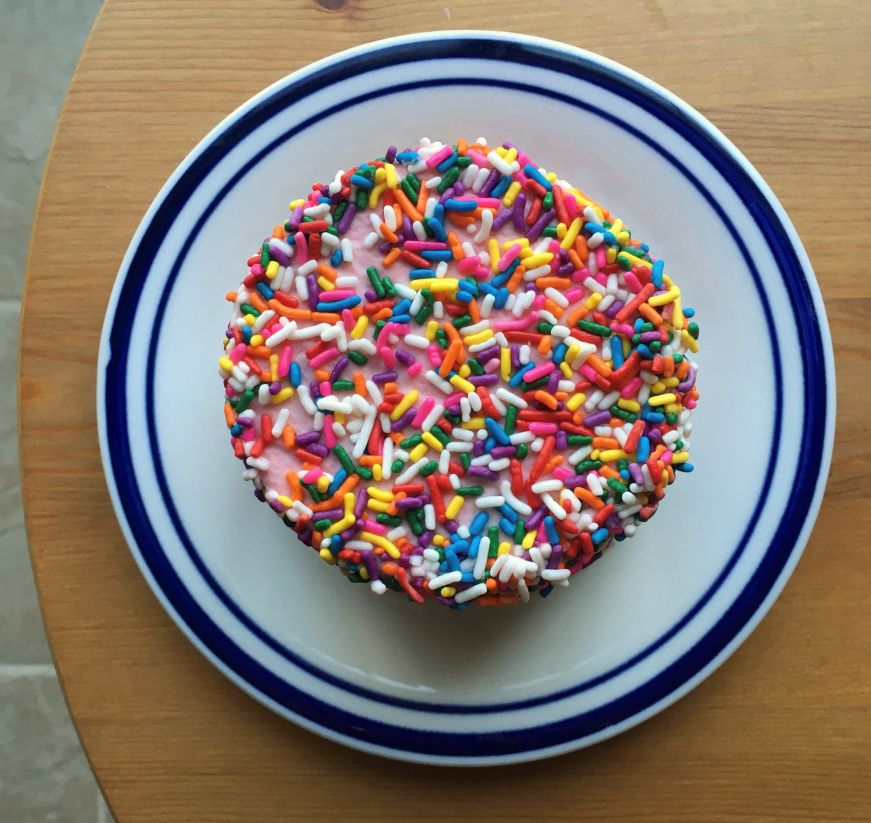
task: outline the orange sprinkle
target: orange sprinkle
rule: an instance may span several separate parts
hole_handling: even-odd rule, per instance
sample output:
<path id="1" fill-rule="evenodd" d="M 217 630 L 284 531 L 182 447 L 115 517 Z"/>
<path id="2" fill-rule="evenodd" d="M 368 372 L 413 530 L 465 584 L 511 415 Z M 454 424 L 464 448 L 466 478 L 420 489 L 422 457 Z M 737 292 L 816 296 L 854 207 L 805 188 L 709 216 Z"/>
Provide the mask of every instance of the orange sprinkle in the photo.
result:
<path id="1" fill-rule="evenodd" d="M 586 240 L 583 236 L 579 234 L 575 241 L 573 250 L 581 262 L 583 264 L 588 260 L 589 256 L 589 249 L 587 245 Z M 583 268 L 583 266 L 578 264 L 577 268 Z M 570 260 L 571 258 L 571 251 L 570 253 Z"/>
<path id="2" fill-rule="evenodd" d="M 273 309 L 278 314 L 290 319 L 303 320 L 311 319 L 312 313 L 309 309 L 295 308 L 291 308 L 272 298 L 268 303 L 269 308 Z"/>
<path id="3" fill-rule="evenodd" d="M 318 264 L 317 269 L 316 269 L 319 275 L 323 276 L 334 283 L 336 280 L 338 275 L 335 269 L 328 265 L 322 262 Z"/>
<path id="4" fill-rule="evenodd" d="M 548 462 L 544 470 L 544 474 L 550 473 L 565 460 L 563 454 L 557 454 L 552 457 Z"/>
<path id="5" fill-rule="evenodd" d="M 554 396 L 542 390 L 537 390 L 534 394 L 534 399 L 541 403 L 552 410 L 557 410 L 558 402 Z"/>
<path id="6" fill-rule="evenodd" d="M 550 335 L 543 335 L 539 342 L 537 349 L 541 355 L 545 356 L 549 353 L 551 349 L 552 339 Z"/>
<path id="7" fill-rule="evenodd" d="M 444 378 L 449 374 L 455 363 L 462 347 L 462 342 L 455 338 L 449 345 L 439 369 L 439 375 Z"/>
<path id="8" fill-rule="evenodd" d="M 569 259 L 573 266 L 577 269 L 583 269 L 584 264 L 575 248 L 570 248 L 568 251 L 568 255 Z"/>
<path id="9" fill-rule="evenodd" d="M 287 234 L 282 225 L 280 223 L 273 228 L 272 237 L 277 239 L 286 240 Z"/>
<path id="10" fill-rule="evenodd" d="M 398 239 L 397 235 L 390 229 L 386 223 L 382 222 L 379 227 L 382 235 L 385 239 L 392 243 L 397 243 Z"/>
<path id="11" fill-rule="evenodd" d="M 536 283 L 539 289 L 544 290 L 545 288 L 552 287 L 561 290 L 565 290 L 571 287 L 571 279 L 554 276 L 545 276 L 537 279 Z"/>
<path id="12" fill-rule="evenodd" d="M 685 358 L 677 367 L 675 370 L 676 375 L 682 380 L 685 379 L 688 374 L 689 370 L 689 361 Z"/>
<path id="13" fill-rule="evenodd" d="M 383 259 L 382 263 L 385 267 L 389 267 L 401 256 L 402 251 L 397 245 L 387 253 Z"/>
<path id="14" fill-rule="evenodd" d="M 289 450 L 295 448 L 296 437 L 295 430 L 290 426 L 285 426 L 282 432 L 282 441 L 284 446 Z"/>
<path id="15" fill-rule="evenodd" d="M 421 185 L 419 191 L 416 206 L 417 211 L 423 215 L 425 211 L 426 204 L 429 192 L 426 188 L 425 185 Z"/>
<path id="16" fill-rule="evenodd" d="M 597 469 L 597 472 L 601 475 L 606 478 L 615 479 L 621 479 L 619 472 L 607 465 L 604 465 Z"/>
<path id="17" fill-rule="evenodd" d="M 592 354 L 588 356 L 586 361 L 596 372 L 604 377 L 609 377 L 611 374 L 611 367 L 604 361 L 596 355 Z"/>
<path id="18" fill-rule="evenodd" d="M 454 259 L 459 260 L 463 258 L 463 252 L 461 244 L 455 232 L 451 231 L 447 233 L 447 242 L 452 252 Z"/>
<path id="19" fill-rule="evenodd" d="M 225 422 L 226 421 L 228 428 L 234 425 L 236 421 L 236 415 L 235 411 L 230 403 L 226 402 L 224 405 Z"/>
<path id="20" fill-rule="evenodd" d="M 268 359 L 272 353 L 271 349 L 265 346 L 250 346 L 247 350 L 247 355 L 251 357 L 264 359 Z"/>
<path id="21" fill-rule="evenodd" d="M 481 318 L 478 303 L 476 300 L 472 300 L 468 305 L 468 312 L 472 320 L 472 324 L 479 322 Z"/>
<path id="22" fill-rule="evenodd" d="M 614 438 L 606 437 L 594 437 L 592 441 L 592 447 L 595 449 L 620 449 L 621 447 L 618 441 Z"/>
<path id="23" fill-rule="evenodd" d="M 565 309 L 549 298 L 546 298 L 543 305 L 545 309 L 546 309 L 558 318 L 564 313 Z M 540 281 L 537 287 L 542 288 Z"/>
<path id="24" fill-rule="evenodd" d="M 574 493 L 578 499 L 596 509 L 604 508 L 605 504 L 602 500 L 587 489 L 582 487 L 575 487 Z"/>
<path id="25" fill-rule="evenodd" d="M 384 307 L 377 312 L 371 316 L 371 322 L 374 323 L 382 319 L 386 319 L 392 316 L 392 309 L 389 307 Z"/>
<path id="26" fill-rule="evenodd" d="M 447 217 L 454 225 L 463 226 L 468 226 L 473 224 L 477 221 L 475 216 L 459 212 L 448 212 Z"/>
<path id="27" fill-rule="evenodd" d="M 285 476 L 287 482 L 290 488 L 291 493 L 290 496 L 293 500 L 302 500 L 302 492 L 300 483 L 296 472 L 292 471 L 288 471 Z"/>
<path id="28" fill-rule="evenodd" d="M 381 457 L 377 455 L 367 455 L 363 454 L 357 461 L 360 465 L 368 466 L 372 466 L 381 463 Z"/>
<path id="29" fill-rule="evenodd" d="M 365 383 L 365 376 L 361 371 L 355 370 L 353 374 L 353 381 L 356 394 L 365 397 L 367 390 Z"/>
<path id="30" fill-rule="evenodd" d="M 639 305 L 638 310 L 641 315 L 647 320 L 651 322 L 656 326 L 661 326 L 663 323 L 663 317 L 651 306 L 645 302 Z"/>
<path id="31" fill-rule="evenodd" d="M 315 378 L 320 382 L 324 382 L 329 381 L 330 374 L 330 370 L 318 369 L 314 371 Z"/>
<path id="32" fill-rule="evenodd" d="M 341 321 L 341 315 L 336 313 L 322 312 L 313 311 L 315 312 L 311 312 L 311 321 L 325 323 L 332 325 L 337 324 Z"/>
<path id="33" fill-rule="evenodd" d="M 456 146 L 457 153 L 461 156 L 465 155 L 468 149 L 468 142 L 463 138 L 458 138 Z"/>
<path id="34" fill-rule="evenodd" d="M 511 292 L 516 291 L 522 281 L 526 270 L 523 265 L 518 265 L 514 272 L 508 281 L 505 287 Z"/>
<path id="35" fill-rule="evenodd" d="M 422 221 L 423 216 L 411 202 L 402 189 L 396 189 L 395 194 L 397 203 L 401 208 L 409 217 L 413 221 Z"/>
<path id="36" fill-rule="evenodd" d="M 255 291 L 249 293 L 248 301 L 250 305 L 254 307 L 258 312 L 263 313 L 267 308 L 267 304 L 259 294 Z"/>

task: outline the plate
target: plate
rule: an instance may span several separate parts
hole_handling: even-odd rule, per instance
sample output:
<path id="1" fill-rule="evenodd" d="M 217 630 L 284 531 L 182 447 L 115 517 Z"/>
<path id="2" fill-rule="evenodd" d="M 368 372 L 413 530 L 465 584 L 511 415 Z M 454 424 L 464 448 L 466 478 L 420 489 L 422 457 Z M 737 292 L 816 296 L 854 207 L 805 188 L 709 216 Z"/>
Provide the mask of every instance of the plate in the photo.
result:
<path id="1" fill-rule="evenodd" d="M 815 521 L 830 462 L 834 422 L 834 368 L 823 304 L 807 257 L 782 207 L 755 169 L 720 132 L 681 100 L 629 69 L 567 45 L 513 34 L 451 31 L 378 41 L 328 58 L 285 78 L 251 99 L 214 129 L 177 168 L 150 207 L 127 250 L 107 311 L 99 359 L 98 398 L 100 440 L 110 494 L 129 546 L 158 599 L 195 646 L 234 682 L 277 713 L 334 740 L 373 753 L 419 762 L 461 765 L 509 763 L 545 757 L 592 744 L 643 721 L 689 691 L 729 656 L 765 614 L 795 566 Z M 229 310 L 223 294 L 237 285 L 252 246 L 310 183 L 380 153 L 390 144 L 411 145 L 423 135 L 448 141 L 460 136 L 510 139 L 611 207 L 667 262 L 701 321 L 701 403 L 694 416 L 693 475 L 679 477 L 657 517 L 547 600 L 536 598 L 526 607 L 464 610 L 413 606 L 397 596 L 378 598 L 365 586 L 351 586 L 254 499 L 227 444 L 216 363 Z"/>

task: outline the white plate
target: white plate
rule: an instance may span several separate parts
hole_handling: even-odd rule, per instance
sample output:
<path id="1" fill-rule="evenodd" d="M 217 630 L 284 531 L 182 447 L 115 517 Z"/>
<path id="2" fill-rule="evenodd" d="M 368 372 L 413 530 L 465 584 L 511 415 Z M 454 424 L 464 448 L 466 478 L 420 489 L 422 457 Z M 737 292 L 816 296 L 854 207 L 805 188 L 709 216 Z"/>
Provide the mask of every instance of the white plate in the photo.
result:
<path id="1" fill-rule="evenodd" d="M 334 740 L 371 752 L 408 760 L 454 764 L 506 763 L 544 757 L 590 744 L 633 726 L 678 699 L 726 659 L 768 610 L 799 558 L 817 513 L 830 461 L 834 422 L 834 369 L 824 309 L 810 265 L 792 226 L 768 186 L 729 141 L 689 106 L 635 72 L 570 46 L 518 35 L 453 31 L 377 42 L 328 58 L 274 84 L 229 116 L 192 151 L 162 189 L 130 243 L 108 308 L 100 353 L 98 398 L 101 446 L 112 499 L 131 549 L 159 600 L 194 644 L 230 678 L 276 712 Z M 228 444 L 215 365 L 229 309 L 223 294 L 236 286 L 251 247 L 311 182 L 379 154 L 391 143 L 411 146 L 422 134 L 444 140 L 480 136 L 511 140 L 615 210 L 673 271 L 702 325 L 701 403 L 694 417 L 693 475 L 679 477 L 657 517 L 548 599 L 506 609 L 415 608 L 398 596 L 378 598 L 327 566 L 249 493 Z"/>

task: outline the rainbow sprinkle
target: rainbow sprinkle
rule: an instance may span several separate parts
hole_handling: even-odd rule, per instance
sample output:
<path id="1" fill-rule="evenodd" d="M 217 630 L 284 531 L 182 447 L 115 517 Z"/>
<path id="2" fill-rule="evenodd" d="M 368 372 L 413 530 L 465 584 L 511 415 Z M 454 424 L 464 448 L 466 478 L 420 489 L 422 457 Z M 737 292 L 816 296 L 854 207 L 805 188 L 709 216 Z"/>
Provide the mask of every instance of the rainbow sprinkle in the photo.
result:
<path id="1" fill-rule="evenodd" d="M 323 559 L 380 594 L 391 588 L 420 603 L 428 596 L 454 608 L 526 601 L 534 589 L 546 595 L 653 516 L 676 472 L 689 472 L 690 414 L 697 402 L 698 325 L 663 266 L 617 217 L 508 142 L 494 148 L 482 140 L 444 145 L 424 139 L 415 150 L 395 150 L 313 186 L 307 198 L 290 202 L 290 215 L 247 261 L 248 272 L 239 289 L 226 295 L 235 308 L 218 365 L 225 388 L 225 414 L 233 448 L 256 492 Z"/>

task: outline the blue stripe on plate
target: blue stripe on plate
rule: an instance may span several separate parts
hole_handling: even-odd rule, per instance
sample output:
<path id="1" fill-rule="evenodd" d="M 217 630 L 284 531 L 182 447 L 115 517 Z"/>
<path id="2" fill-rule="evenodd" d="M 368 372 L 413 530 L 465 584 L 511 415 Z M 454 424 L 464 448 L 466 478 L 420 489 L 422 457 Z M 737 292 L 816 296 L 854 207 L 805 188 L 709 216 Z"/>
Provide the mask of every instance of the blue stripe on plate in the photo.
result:
<path id="1" fill-rule="evenodd" d="M 226 127 L 221 139 L 204 148 L 158 207 L 135 252 L 120 292 L 110 336 L 111 358 L 107 368 L 105 410 L 111 465 L 124 512 L 144 561 L 176 612 L 207 648 L 254 689 L 311 722 L 362 742 L 421 755 L 472 758 L 533 751 L 576 741 L 624 721 L 650 708 L 687 682 L 720 653 L 757 611 L 793 552 L 816 486 L 817 472 L 806 470 L 821 462 L 826 424 L 825 353 L 809 286 L 785 228 L 750 175 L 703 127 L 664 97 L 631 78 L 579 56 L 566 54 L 537 43 L 510 43 L 471 37 L 460 40 L 394 45 L 353 56 L 278 89 Z M 697 148 L 733 186 L 766 236 L 782 274 L 803 344 L 806 403 L 803 433 L 807 459 L 800 464 L 780 527 L 752 579 L 721 619 L 693 649 L 641 687 L 605 706 L 560 722 L 523 731 L 485 734 L 446 734 L 413 731 L 350 714 L 314 698 L 279 679 L 235 645 L 203 611 L 177 577 L 154 535 L 135 483 L 127 435 L 124 385 L 130 330 L 144 282 L 162 240 L 182 206 L 209 171 L 241 138 L 289 105 L 343 77 L 399 63 L 438 58 L 504 59 L 508 50 L 512 61 L 560 71 L 615 92 L 659 118 Z M 380 702 L 425 710 L 476 713 L 538 705 L 599 684 L 630 667 L 674 635 L 712 594 L 710 590 L 685 618 L 657 642 L 616 669 L 572 689 L 538 699 L 493 707 L 445 706 L 398 700 L 354 686 L 320 671 L 280 647 L 295 663 L 329 682 Z M 717 210 L 749 261 L 770 326 L 770 311 L 755 270 L 732 225 L 706 191 L 667 151 L 630 127 L 618 121 L 676 165 Z M 210 577 L 184 533 L 176 512 L 166 506 L 184 544 L 206 579 Z M 264 641 L 278 646 L 223 594 L 229 609 Z M 552 91 L 504 83 L 592 110 L 590 106 Z M 156 436 L 150 416 L 149 433 L 163 493 L 169 493 L 159 465 Z M 734 565 L 753 528 L 752 519 L 728 566 Z M 778 390 L 780 385 L 780 365 L 776 339 L 772 340 Z M 153 408 L 153 386 L 149 380 L 147 403 Z M 225 188 L 219 198 L 244 174 L 244 169 Z M 151 345 L 153 354 L 159 334 L 156 328 Z M 308 122 L 299 125 L 292 134 L 309 126 Z"/>

